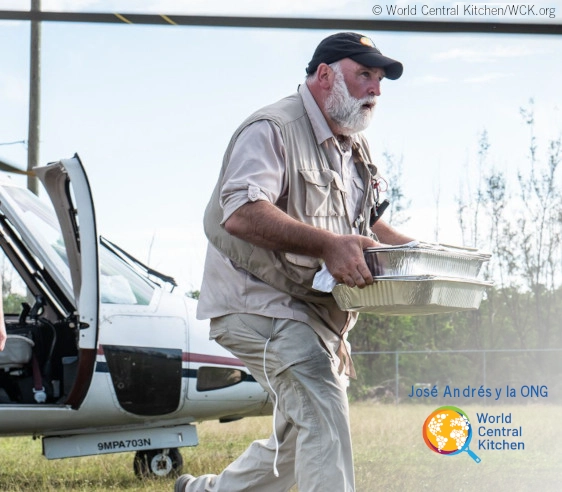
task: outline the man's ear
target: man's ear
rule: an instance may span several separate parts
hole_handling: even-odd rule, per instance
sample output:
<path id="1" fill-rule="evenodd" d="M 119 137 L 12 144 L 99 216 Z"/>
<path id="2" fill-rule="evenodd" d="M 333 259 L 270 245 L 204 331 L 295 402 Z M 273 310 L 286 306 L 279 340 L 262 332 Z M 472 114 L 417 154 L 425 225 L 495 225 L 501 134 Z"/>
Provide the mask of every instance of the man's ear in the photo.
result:
<path id="1" fill-rule="evenodd" d="M 326 90 L 330 90 L 332 87 L 335 75 L 334 70 L 330 66 L 325 63 L 320 63 L 317 68 L 317 79 L 319 84 L 322 89 Z"/>

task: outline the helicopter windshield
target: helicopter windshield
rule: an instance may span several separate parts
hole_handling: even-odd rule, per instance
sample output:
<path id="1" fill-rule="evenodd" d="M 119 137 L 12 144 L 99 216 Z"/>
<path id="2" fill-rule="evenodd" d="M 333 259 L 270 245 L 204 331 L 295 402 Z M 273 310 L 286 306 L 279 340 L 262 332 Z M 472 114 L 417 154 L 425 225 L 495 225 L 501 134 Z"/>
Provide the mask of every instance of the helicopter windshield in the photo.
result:
<path id="1" fill-rule="evenodd" d="M 32 233 L 36 248 L 41 250 L 34 252 L 42 264 L 51 266 L 55 271 L 51 273 L 63 283 L 65 292 L 72 292 L 69 264 L 63 237 L 57 217 L 51 205 L 25 189 L 13 186 L 5 186 L 4 190 L 9 194 L 15 212 L 25 228 Z M 100 270 L 100 299 L 102 303 L 111 304 L 148 305 L 154 292 L 155 286 L 151 281 L 130 265 L 126 263 L 102 243 L 99 250 Z"/>

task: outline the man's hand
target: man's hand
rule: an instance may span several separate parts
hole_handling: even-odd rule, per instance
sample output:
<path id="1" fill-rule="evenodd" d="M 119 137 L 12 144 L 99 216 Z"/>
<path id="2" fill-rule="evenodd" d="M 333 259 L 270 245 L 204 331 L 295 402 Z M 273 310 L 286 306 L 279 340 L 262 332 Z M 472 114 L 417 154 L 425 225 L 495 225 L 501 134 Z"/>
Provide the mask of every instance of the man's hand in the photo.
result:
<path id="1" fill-rule="evenodd" d="M 350 287 L 355 287 L 364 288 L 365 286 L 373 284 L 373 275 L 370 271 L 365 261 L 363 253 L 364 249 L 372 247 L 379 247 L 383 245 L 365 236 L 353 235 L 336 235 L 333 241 L 326 245 L 325 250 L 322 255 L 328 269 L 337 282 L 344 283 Z"/>

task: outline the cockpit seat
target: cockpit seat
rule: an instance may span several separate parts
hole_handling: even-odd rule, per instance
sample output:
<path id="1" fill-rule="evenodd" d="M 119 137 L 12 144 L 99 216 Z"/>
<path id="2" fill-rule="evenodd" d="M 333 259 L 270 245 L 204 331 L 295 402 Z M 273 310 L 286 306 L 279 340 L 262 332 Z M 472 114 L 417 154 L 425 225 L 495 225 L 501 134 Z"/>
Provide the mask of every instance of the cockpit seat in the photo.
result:
<path id="1" fill-rule="evenodd" d="M 20 335 L 8 335 L 7 338 L 4 350 L 0 352 L 0 370 L 9 371 L 9 370 L 23 368 L 32 358 L 34 343 L 30 338 Z"/>

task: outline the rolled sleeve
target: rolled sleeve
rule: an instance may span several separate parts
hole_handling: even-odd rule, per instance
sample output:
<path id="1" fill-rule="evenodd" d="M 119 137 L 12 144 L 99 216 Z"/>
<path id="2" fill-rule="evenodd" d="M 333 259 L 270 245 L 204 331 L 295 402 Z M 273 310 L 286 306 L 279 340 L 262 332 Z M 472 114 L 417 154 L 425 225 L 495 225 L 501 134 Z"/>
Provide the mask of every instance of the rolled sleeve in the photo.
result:
<path id="1" fill-rule="evenodd" d="M 285 174 L 285 154 L 282 136 L 279 128 L 272 122 L 265 120 L 260 120 L 250 125 L 241 132 L 233 148 L 228 166 L 225 173 L 221 190 L 220 203 L 223 209 L 222 225 L 239 208 L 246 203 L 264 200 L 275 204 L 286 191 Z"/>

